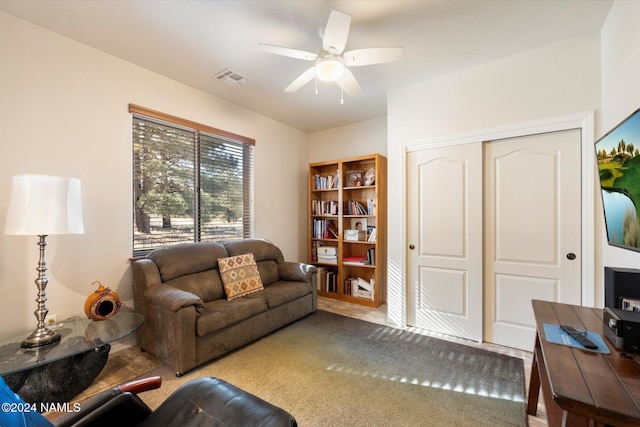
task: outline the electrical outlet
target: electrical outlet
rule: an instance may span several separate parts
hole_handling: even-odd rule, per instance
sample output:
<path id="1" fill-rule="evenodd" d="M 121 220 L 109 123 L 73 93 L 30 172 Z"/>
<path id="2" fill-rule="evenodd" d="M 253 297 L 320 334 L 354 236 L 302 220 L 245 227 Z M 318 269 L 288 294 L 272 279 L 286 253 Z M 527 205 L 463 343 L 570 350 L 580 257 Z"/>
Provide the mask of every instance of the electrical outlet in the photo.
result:
<path id="1" fill-rule="evenodd" d="M 57 315 L 55 314 L 50 314 L 45 317 L 45 325 L 50 326 L 51 326 L 57 323 Z"/>

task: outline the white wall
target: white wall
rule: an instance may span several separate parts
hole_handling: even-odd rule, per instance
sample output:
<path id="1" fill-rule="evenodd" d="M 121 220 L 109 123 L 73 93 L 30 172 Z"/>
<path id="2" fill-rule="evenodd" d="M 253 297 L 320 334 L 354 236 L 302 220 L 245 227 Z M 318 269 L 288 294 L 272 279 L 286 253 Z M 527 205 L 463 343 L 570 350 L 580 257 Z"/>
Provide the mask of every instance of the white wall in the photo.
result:
<path id="1" fill-rule="evenodd" d="M 307 182 L 307 134 L 297 130 L 40 28 L 0 12 L 0 227 L 4 226 L 12 175 L 34 173 L 74 176 L 82 180 L 85 235 L 50 236 L 47 254 L 49 284 L 47 292 L 49 310 L 60 318 L 82 313 L 85 299 L 95 289 L 89 285 L 97 279 L 119 293 L 129 304 L 132 293 L 128 258 L 132 252 L 131 163 L 131 116 L 127 110 L 128 103 L 133 103 L 255 139 L 255 236 L 269 238 L 282 249 L 287 260 L 306 259 L 305 227 L 306 205 L 299 200 L 306 200 Z M 21 330 L 31 330 L 35 325 L 36 271 L 38 251 L 36 236 L 8 236 L 0 234 L 0 335 Z"/>
<path id="2" fill-rule="evenodd" d="M 640 86 L 639 82 L 640 70 L 640 28 L 640 2 L 632 1 L 616 1 L 613 5 L 601 31 L 602 37 L 602 134 L 606 133 L 633 112 L 640 107 Z M 597 198 L 597 219 L 596 250 L 601 253 L 597 273 L 601 281 L 604 266 L 640 269 L 640 254 L 608 245 L 602 215 L 601 199 Z"/>
<path id="3" fill-rule="evenodd" d="M 387 153 L 387 117 L 382 117 L 349 125 L 318 132 L 309 135 L 309 142 L 308 163 L 328 161 L 377 153 L 386 157 Z"/>
<path id="4" fill-rule="evenodd" d="M 601 102 L 600 87 L 600 35 L 594 34 L 538 49 L 403 88 L 390 93 L 388 125 L 389 137 L 388 145 L 389 175 L 389 205 L 398 207 L 389 211 L 389 280 L 388 299 L 390 320 L 405 325 L 406 277 L 406 259 L 401 237 L 405 232 L 405 204 L 403 188 L 405 175 L 404 162 L 404 147 L 411 142 L 446 135 L 457 134 L 587 111 L 599 111 Z"/>

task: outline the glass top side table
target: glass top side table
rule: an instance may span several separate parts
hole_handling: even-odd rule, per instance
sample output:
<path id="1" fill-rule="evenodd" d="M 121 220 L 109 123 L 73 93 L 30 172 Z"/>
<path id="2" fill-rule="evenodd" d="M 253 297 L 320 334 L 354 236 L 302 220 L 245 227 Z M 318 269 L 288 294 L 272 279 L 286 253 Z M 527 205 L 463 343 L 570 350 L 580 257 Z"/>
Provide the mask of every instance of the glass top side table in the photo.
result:
<path id="1" fill-rule="evenodd" d="M 144 322 L 143 316 L 123 307 L 117 314 L 107 320 L 94 321 L 82 316 L 75 316 L 59 322 L 54 327 L 61 335 L 61 340 L 48 345 L 32 348 L 22 348 L 21 343 L 30 332 L 27 331 L 0 339 L 0 375 L 7 375 L 45 365 L 102 347 L 109 343 L 123 338 L 131 334 L 141 327 Z"/>

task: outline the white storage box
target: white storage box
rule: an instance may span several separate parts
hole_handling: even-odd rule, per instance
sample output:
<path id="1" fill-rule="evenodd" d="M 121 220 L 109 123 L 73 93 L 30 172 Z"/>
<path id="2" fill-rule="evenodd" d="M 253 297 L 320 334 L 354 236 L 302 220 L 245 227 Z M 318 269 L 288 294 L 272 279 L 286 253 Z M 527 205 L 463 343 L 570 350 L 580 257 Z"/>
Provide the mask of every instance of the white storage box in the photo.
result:
<path id="1" fill-rule="evenodd" d="M 328 246 L 321 246 L 317 248 L 317 251 L 318 255 L 327 255 L 336 256 L 337 254 L 337 249 L 336 247 Z"/>

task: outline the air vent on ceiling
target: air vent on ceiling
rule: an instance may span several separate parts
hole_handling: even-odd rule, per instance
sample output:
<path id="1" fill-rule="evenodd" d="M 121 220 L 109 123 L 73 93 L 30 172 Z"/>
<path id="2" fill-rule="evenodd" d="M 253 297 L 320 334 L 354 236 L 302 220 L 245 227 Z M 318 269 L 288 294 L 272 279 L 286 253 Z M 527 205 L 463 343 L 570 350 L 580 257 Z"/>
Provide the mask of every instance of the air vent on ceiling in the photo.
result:
<path id="1" fill-rule="evenodd" d="M 233 86 L 238 86 L 244 84 L 249 80 L 247 78 L 235 71 L 231 69 L 227 68 L 216 74 L 215 77 L 218 80 Z"/>

